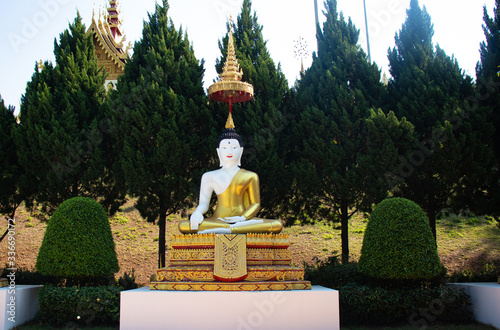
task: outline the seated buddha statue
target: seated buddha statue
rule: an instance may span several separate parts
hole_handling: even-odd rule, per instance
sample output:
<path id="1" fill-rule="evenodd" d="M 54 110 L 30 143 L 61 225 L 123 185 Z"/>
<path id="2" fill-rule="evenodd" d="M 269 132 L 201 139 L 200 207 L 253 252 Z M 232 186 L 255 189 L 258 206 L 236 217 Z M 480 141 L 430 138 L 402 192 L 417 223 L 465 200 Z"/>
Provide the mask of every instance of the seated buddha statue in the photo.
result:
<path id="1" fill-rule="evenodd" d="M 179 232 L 186 234 L 197 233 L 202 234 L 213 233 L 218 234 L 239 233 L 279 233 L 283 227 L 282 223 L 278 220 L 263 219 L 256 217 L 260 207 L 259 179 L 257 174 L 240 168 L 241 164 L 241 157 L 243 152 L 242 139 L 233 128 L 227 128 L 219 138 L 217 152 L 220 162 L 220 169 L 204 173 L 201 180 L 199 203 L 189 220 L 179 222 Z M 210 200 L 214 191 L 217 197 L 217 204 L 212 216 L 204 218 L 204 214 L 209 210 Z"/>

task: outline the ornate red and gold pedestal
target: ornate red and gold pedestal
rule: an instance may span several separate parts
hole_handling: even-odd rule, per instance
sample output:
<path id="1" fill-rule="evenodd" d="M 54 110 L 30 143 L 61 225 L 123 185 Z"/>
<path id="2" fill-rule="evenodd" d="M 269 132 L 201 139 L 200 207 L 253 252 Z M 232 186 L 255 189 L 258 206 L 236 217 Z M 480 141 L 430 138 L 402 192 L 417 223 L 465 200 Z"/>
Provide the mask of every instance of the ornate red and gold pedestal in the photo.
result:
<path id="1" fill-rule="evenodd" d="M 194 235 L 181 235 L 172 237 L 171 249 L 169 252 L 170 266 L 158 270 L 156 274 L 156 280 L 150 283 L 150 290 L 195 291 L 256 291 L 279 290 L 307 290 L 311 289 L 310 281 L 304 281 L 304 269 L 297 267 L 291 266 L 291 255 L 288 249 L 290 245 L 288 235 L 280 234 L 214 234 L 202 235 L 196 234 Z"/>

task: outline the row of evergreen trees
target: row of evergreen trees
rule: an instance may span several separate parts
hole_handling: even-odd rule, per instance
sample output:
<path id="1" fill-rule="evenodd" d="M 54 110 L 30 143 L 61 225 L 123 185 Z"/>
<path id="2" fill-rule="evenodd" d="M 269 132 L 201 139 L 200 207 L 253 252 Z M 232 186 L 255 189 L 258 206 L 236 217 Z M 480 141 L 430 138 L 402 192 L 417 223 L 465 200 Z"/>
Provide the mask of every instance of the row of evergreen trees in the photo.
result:
<path id="1" fill-rule="evenodd" d="M 311 66 L 290 89 L 281 69 L 270 56 L 256 14 L 252 14 L 251 0 L 244 0 L 241 13 L 232 25 L 237 56 L 246 81 L 255 87 L 255 100 L 234 106 L 236 128 L 246 141 L 242 166 L 258 173 L 261 179 L 262 216 L 281 218 L 289 224 L 296 221 L 311 222 L 322 219 L 341 223 L 343 261 L 349 257 L 348 220 L 356 211 L 369 211 L 371 206 L 391 194 L 415 200 L 428 213 L 434 235 L 436 215 L 444 208 L 469 209 L 475 212 L 498 214 L 500 149 L 499 102 L 497 67 L 500 63 L 500 0 L 496 1 L 495 15 L 491 17 L 484 10 L 484 31 L 487 39 L 480 47 L 481 59 L 477 67 L 477 81 L 464 74 L 457 61 L 432 43 L 433 27 L 427 11 L 412 0 L 404 23 L 388 53 L 392 78 L 387 87 L 381 82 L 380 71 L 375 63 L 370 63 L 358 43 L 359 30 L 338 11 L 336 0 L 325 1 L 326 22 L 317 31 L 318 47 Z M 75 196 L 93 197 L 112 215 L 129 195 L 137 198 L 137 207 L 143 217 L 159 224 L 159 265 L 165 265 L 165 221 L 168 214 L 188 210 L 197 199 L 201 173 L 216 167 L 215 142 L 223 127 L 227 110 L 224 104 L 207 103 L 207 96 L 203 88 L 204 62 L 197 59 L 187 35 L 176 29 L 168 14 L 168 2 L 164 0 L 144 23 L 142 38 L 135 43 L 133 56 L 127 63 L 116 90 L 105 94 L 103 70 L 98 67 L 91 35 L 87 36 L 79 15 L 55 43 L 55 62 L 37 66 L 21 102 L 19 124 L 15 124 L 14 108 L 0 104 L 0 151 L 2 155 L 0 185 L 1 212 L 12 215 L 23 200 L 28 207 L 40 206 L 49 215 L 65 200 Z M 215 65 L 219 73 L 225 60 L 228 35 L 220 41 L 221 56 Z"/>

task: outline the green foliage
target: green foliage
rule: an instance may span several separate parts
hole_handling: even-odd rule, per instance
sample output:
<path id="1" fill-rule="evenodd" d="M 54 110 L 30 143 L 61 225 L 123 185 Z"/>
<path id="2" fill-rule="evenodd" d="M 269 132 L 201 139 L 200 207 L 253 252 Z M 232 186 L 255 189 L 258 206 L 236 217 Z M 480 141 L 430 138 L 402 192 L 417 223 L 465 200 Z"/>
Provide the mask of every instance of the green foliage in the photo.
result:
<path id="1" fill-rule="evenodd" d="M 377 66 L 368 62 L 366 55 L 358 44 L 359 32 L 351 21 L 345 19 L 342 13 L 337 13 L 337 1 L 325 1 L 326 19 L 322 31 L 318 31 L 318 55 L 314 56 L 312 64 L 297 84 L 297 112 L 291 130 L 291 169 L 295 181 L 292 199 L 295 215 L 302 218 L 320 218 L 332 221 L 341 221 L 342 229 L 342 249 L 343 261 L 347 261 L 349 255 L 348 242 L 348 219 L 359 210 L 369 210 L 372 204 L 386 197 L 388 185 L 383 176 L 385 170 L 393 168 L 395 159 L 410 140 L 412 127 L 406 120 L 399 120 L 392 112 L 386 113 L 379 108 L 383 106 L 386 93 L 385 87 L 380 81 L 380 72 Z"/>
<path id="2" fill-rule="evenodd" d="M 419 327 L 438 322 L 466 323 L 472 321 L 472 316 L 469 308 L 468 296 L 462 291 L 456 291 L 446 286 L 442 286 L 434 288 L 401 288 L 391 289 L 352 283 L 339 288 L 340 317 L 343 325 L 361 324 L 366 325 L 391 325 L 408 323 L 412 326 Z"/>
<path id="3" fill-rule="evenodd" d="M 108 219 L 105 211 L 102 206 L 90 198 L 84 197 L 76 197 L 63 202 L 50 219 L 37 257 L 36 268 L 41 274 L 70 279 L 81 279 L 85 281 L 85 278 L 108 277 L 119 270 L 114 243 Z"/>
<path id="4" fill-rule="evenodd" d="M 192 45 L 181 29 L 176 30 L 172 21 L 168 16 L 168 2 L 164 0 L 162 4 L 156 3 L 155 10 L 144 23 L 141 39 L 134 45 L 134 56 L 127 61 L 124 74 L 120 78 L 117 85 L 117 90 L 112 93 L 112 105 L 110 110 L 113 126 L 112 134 L 114 147 L 119 153 L 114 169 L 117 180 L 126 182 L 128 193 L 137 198 L 136 207 L 144 218 L 151 222 L 159 221 L 159 267 L 165 266 L 165 222 L 168 214 L 186 210 L 191 206 L 191 197 L 198 195 L 202 169 L 207 166 L 214 148 L 204 141 L 214 127 L 212 114 L 208 111 L 202 81 L 204 71 L 203 63 L 196 59 Z"/>
<path id="5" fill-rule="evenodd" d="M 98 66 L 92 36 L 87 34 L 79 13 L 76 18 L 54 43 L 55 65 L 46 61 L 42 66 L 37 66 L 21 100 L 20 123 L 14 131 L 19 161 L 25 171 L 19 181 L 27 196 L 27 206 L 31 207 L 33 203 L 41 204 L 43 213 L 52 214 L 63 201 L 75 196 L 88 196 L 100 202 L 111 215 L 123 201 L 124 195 L 113 178 L 110 169 L 114 147 L 110 142 L 108 118 L 105 118 L 106 94 L 104 86 L 105 74 Z"/>
<path id="6" fill-rule="evenodd" d="M 16 209 L 22 200 L 18 187 L 19 177 L 21 174 L 22 169 L 19 163 L 13 138 L 13 133 L 16 123 L 16 119 L 14 114 L 15 108 L 11 106 L 6 107 L 3 100 L 0 95 L 0 182 L 0 214 L 7 214 L 12 218 Z"/>
<path id="7" fill-rule="evenodd" d="M 119 321 L 120 303 L 120 294 L 121 288 L 114 286 L 88 287 L 69 287 L 67 288 L 55 287 L 49 285 L 41 288 L 38 293 L 38 297 L 39 311 L 36 317 L 42 324 L 54 326 L 62 326 L 76 328 L 83 326 L 100 325 L 118 325 Z"/>
<path id="8" fill-rule="evenodd" d="M 489 146 L 492 129 L 484 111 L 476 109 L 478 98 L 474 93 L 473 79 L 460 68 L 456 59 L 448 56 L 438 45 L 434 50 L 432 39 L 434 31 L 430 16 L 425 8 L 421 9 L 417 0 L 411 0 L 404 25 L 395 37 L 395 47 L 389 50 L 390 72 L 392 76 L 388 86 L 389 94 L 388 102 L 399 118 L 404 117 L 415 126 L 413 142 L 407 155 L 398 159 L 397 171 L 391 173 L 387 172 L 387 177 L 393 176 L 391 184 L 395 195 L 410 199 L 418 203 L 428 215 L 432 232 L 436 238 L 435 220 L 439 211 L 445 207 L 466 208 L 474 206 L 477 200 L 475 196 L 480 196 L 484 191 L 484 184 L 490 175 L 489 170 L 494 160 Z"/>
<path id="9" fill-rule="evenodd" d="M 500 216 L 500 203 L 497 202 L 500 198 L 500 171 L 498 170 L 500 162 L 500 110 L 500 78 L 497 73 L 500 60 L 500 0 L 495 0 L 495 7 L 491 16 L 488 12 L 486 6 L 483 7 L 483 30 L 485 35 L 485 39 L 480 45 L 480 60 L 476 67 L 476 73 L 477 79 L 475 91 L 475 95 L 477 99 L 480 111 L 485 111 L 489 114 L 487 121 L 494 126 L 494 130 L 491 143 L 489 143 L 495 155 L 496 162 L 488 168 L 488 180 L 483 188 L 480 192 L 486 192 L 486 194 L 480 194 L 480 199 L 471 205 L 480 213 L 485 213 L 497 216 Z"/>
<path id="10" fill-rule="evenodd" d="M 365 232 L 359 265 L 360 272 L 374 278 L 388 280 L 398 280 L 423 281 L 436 279 L 443 275 L 444 268 L 440 261 L 437 251 L 437 246 L 432 235 L 427 218 L 423 210 L 415 202 L 402 198 L 391 198 L 383 201 L 377 205 L 371 215 Z"/>
<path id="11" fill-rule="evenodd" d="M 338 290 L 343 286 L 352 283 L 360 283 L 363 281 L 363 277 L 359 272 L 357 263 L 353 263 L 341 264 L 338 256 L 335 255 L 322 262 L 317 262 L 311 266 L 307 265 L 305 267 L 305 278 L 310 281 L 314 285 L 319 285 Z"/>
<path id="12" fill-rule="evenodd" d="M 131 273 L 124 272 L 124 275 L 119 278 L 117 282 L 117 284 L 125 290 L 135 289 L 139 287 L 140 286 L 136 283 L 135 272 L 133 268 Z"/>
<path id="13" fill-rule="evenodd" d="M 57 286 L 62 284 L 61 279 L 56 277 L 45 275 L 40 274 L 39 272 L 34 269 L 28 269 L 23 267 L 19 267 L 15 272 L 15 279 L 16 285 L 50 285 Z M 2 278 L 7 278 L 5 277 L 11 273 L 8 269 L 11 266 L 6 265 L 2 272 L 0 276 Z"/>
<path id="14" fill-rule="evenodd" d="M 327 260 L 306 268 L 306 277 L 312 284 L 325 286 L 339 291 L 340 315 L 342 326 L 357 325 L 384 325 L 409 324 L 416 327 L 430 325 L 434 322 L 451 322 L 458 323 L 471 321 L 471 314 L 467 308 L 469 306 L 468 297 L 463 291 L 455 291 L 440 283 L 436 286 L 426 286 L 412 287 L 404 286 L 394 287 L 380 286 L 370 278 L 359 272 L 357 263 L 342 264 L 336 255 Z"/>

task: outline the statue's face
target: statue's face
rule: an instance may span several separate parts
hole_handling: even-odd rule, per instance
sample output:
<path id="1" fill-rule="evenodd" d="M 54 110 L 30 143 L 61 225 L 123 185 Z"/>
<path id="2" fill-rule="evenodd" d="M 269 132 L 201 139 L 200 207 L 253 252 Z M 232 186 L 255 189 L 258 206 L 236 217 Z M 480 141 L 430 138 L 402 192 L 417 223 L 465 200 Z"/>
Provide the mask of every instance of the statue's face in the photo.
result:
<path id="1" fill-rule="evenodd" d="M 243 152 L 243 148 L 239 144 L 238 140 L 234 139 L 224 139 L 220 141 L 219 148 L 217 148 L 217 152 L 220 160 L 220 166 L 227 166 L 236 165 L 241 166 L 241 157 Z"/>

